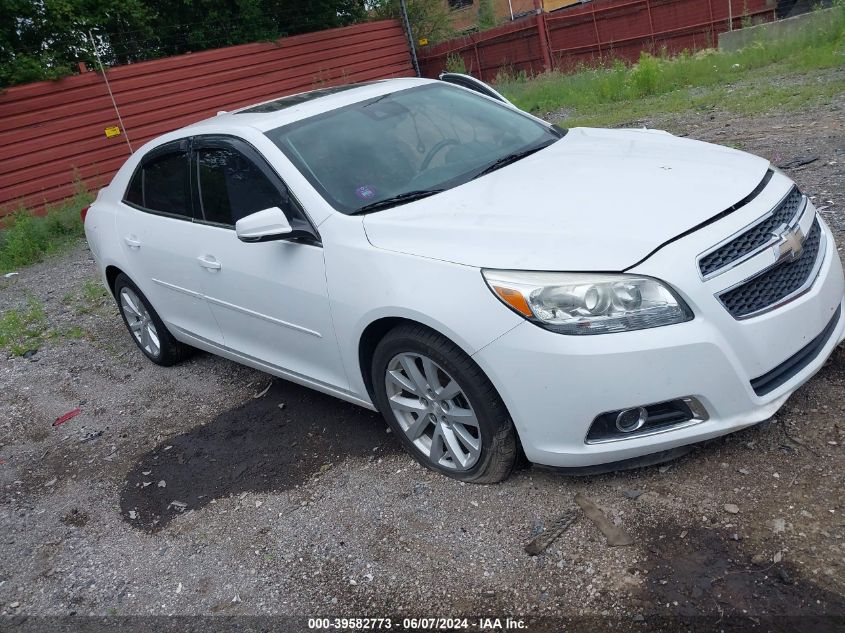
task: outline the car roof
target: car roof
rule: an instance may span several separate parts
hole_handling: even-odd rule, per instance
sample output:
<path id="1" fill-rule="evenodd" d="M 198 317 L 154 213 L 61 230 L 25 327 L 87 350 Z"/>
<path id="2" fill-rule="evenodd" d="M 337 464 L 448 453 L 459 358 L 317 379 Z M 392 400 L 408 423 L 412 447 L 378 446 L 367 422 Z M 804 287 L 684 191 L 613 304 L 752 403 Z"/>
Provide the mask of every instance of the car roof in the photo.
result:
<path id="1" fill-rule="evenodd" d="M 205 126 L 222 127 L 251 127 L 263 132 L 325 112 L 382 95 L 430 83 L 436 83 L 436 80 L 413 78 L 400 78 L 345 85 L 315 90 L 277 98 L 228 112 L 221 112 L 216 116 L 193 124 L 182 129 L 194 133 L 202 133 L 199 129 Z"/>

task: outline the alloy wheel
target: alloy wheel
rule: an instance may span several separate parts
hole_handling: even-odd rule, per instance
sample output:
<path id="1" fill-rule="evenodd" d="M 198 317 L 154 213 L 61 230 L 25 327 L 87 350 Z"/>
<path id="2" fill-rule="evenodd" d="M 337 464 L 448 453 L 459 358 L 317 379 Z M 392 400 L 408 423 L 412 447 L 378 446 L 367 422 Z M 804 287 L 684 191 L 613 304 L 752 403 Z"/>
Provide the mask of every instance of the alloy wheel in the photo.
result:
<path id="1" fill-rule="evenodd" d="M 120 290 L 120 305 L 130 330 L 141 348 L 153 357 L 158 357 L 160 353 L 160 341 L 155 325 L 147 309 L 134 291 L 126 286 Z"/>
<path id="2" fill-rule="evenodd" d="M 431 359 L 421 354 L 406 352 L 395 355 L 388 364 L 385 376 L 385 385 L 390 407 L 401 428 L 418 449 L 433 463 L 442 467 L 459 471 L 470 470 L 480 458 L 482 445 L 480 426 L 475 412 L 462 388 L 452 376 Z"/>

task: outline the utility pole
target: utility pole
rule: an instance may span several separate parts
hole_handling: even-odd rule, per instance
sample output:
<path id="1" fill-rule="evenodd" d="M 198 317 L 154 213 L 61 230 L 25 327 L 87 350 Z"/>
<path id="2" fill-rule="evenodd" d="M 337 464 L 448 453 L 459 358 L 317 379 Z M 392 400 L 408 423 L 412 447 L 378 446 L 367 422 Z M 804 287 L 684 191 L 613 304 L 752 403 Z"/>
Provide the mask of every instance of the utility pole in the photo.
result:
<path id="1" fill-rule="evenodd" d="M 400 6 L 404 25 L 411 51 L 413 67 L 416 73 L 417 77 L 421 76 L 419 65 L 416 52 L 416 48 L 411 28 L 407 9 L 406 0 L 400 0 Z"/>

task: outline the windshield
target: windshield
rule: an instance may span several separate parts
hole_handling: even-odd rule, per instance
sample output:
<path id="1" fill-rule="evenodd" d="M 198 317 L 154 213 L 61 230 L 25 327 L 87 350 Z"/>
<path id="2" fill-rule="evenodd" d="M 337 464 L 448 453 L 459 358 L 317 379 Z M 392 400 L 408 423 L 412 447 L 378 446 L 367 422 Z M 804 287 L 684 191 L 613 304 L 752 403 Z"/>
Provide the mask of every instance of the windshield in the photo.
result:
<path id="1" fill-rule="evenodd" d="M 352 214 L 400 204 L 456 186 L 520 157 L 514 155 L 544 147 L 560 138 L 559 132 L 519 112 L 469 91 L 444 84 L 427 84 L 344 107 L 269 131 L 267 135 L 285 154 L 330 204 L 343 213 Z"/>

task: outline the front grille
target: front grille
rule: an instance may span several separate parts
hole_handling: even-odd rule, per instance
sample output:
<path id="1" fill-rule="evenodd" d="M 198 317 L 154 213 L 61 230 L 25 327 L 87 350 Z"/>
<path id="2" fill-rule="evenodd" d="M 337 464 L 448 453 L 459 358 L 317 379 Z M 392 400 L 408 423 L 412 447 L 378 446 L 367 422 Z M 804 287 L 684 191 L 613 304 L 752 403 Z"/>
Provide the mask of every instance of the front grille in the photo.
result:
<path id="1" fill-rule="evenodd" d="M 700 259 L 699 266 L 702 276 L 706 277 L 726 267 L 758 249 L 771 240 L 775 232 L 782 226 L 790 223 L 800 210 L 803 196 L 797 188 L 793 189 L 775 209 L 772 214 L 747 230 L 737 237 Z"/>
<path id="2" fill-rule="evenodd" d="M 815 220 L 805 242 L 802 254 L 797 260 L 776 266 L 736 287 L 721 294 L 719 298 L 733 317 L 742 318 L 764 309 L 796 292 L 806 283 L 814 268 L 821 242 L 821 230 L 818 220 Z"/>
<path id="3" fill-rule="evenodd" d="M 750 381 L 751 385 L 758 396 L 764 396 L 787 382 L 813 361 L 824 347 L 835 330 L 836 326 L 839 321 L 841 310 L 841 306 L 836 309 L 833 316 L 823 331 L 807 345 L 785 361 L 765 374 Z"/>

